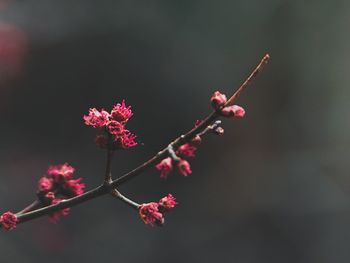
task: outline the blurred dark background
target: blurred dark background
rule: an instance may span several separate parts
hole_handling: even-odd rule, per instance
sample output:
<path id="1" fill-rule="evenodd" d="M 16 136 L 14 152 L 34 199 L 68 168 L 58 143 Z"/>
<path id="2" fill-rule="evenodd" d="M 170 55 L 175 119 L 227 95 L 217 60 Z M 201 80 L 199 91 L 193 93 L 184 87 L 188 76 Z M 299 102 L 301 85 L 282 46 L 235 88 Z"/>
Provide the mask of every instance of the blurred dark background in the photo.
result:
<path id="1" fill-rule="evenodd" d="M 350 262 L 350 188 L 349 167 L 350 125 L 349 120 L 350 2 L 345 0 L 303 1 L 254 0 L 244 1 L 134 1 L 52 0 L 22 1 L 0 0 L 0 211 L 21 209 L 34 198 L 36 182 L 45 172 L 48 165 L 68 162 L 77 168 L 77 176 L 83 176 L 89 190 L 102 180 L 106 154 L 93 145 L 94 131 L 83 124 L 82 117 L 90 107 L 107 108 L 124 99 L 133 106 L 135 114 L 129 125 L 144 145 L 118 154 L 113 165 L 114 175 L 118 176 L 141 163 L 178 135 L 188 130 L 196 119 L 203 117 L 210 111 L 209 98 L 213 91 L 218 90 L 229 93 L 238 86 L 266 52 L 271 54 L 271 63 L 238 101 L 247 110 L 244 120 L 224 122 L 225 137 L 208 136 L 192 163 L 193 174 L 186 179 L 174 173 L 166 182 L 159 179 L 159 173 L 152 169 L 120 188 L 122 192 L 140 202 L 156 200 L 170 192 L 176 196 L 180 204 L 176 210 L 167 216 L 165 228 L 154 228 L 143 225 L 137 214 L 124 204 L 109 197 L 103 197 L 74 208 L 70 215 L 55 225 L 43 218 L 20 225 L 16 231 L 0 233 L 1 262 L 236 262 L 266 262 L 270 263 L 307 262 Z"/>

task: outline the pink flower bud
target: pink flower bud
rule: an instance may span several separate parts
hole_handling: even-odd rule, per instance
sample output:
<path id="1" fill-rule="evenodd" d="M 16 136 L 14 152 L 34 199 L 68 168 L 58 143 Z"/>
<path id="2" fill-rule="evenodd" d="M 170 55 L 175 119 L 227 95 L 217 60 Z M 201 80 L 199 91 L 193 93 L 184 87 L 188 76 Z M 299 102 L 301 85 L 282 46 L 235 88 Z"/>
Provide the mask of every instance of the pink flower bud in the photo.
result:
<path id="1" fill-rule="evenodd" d="M 46 192 L 50 191 L 53 187 L 53 184 L 52 179 L 50 179 L 46 177 L 43 177 L 39 179 L 38 184 L 38 190 L 41 192 Z"/>
<path id="2" fill-rule="evenodd" d="M 107 124 L 107 128 L 110 134 L 119 136 L 123 134 L 124 132 L 124 125 L 121 123 L 117 121 L 113 120 L 111 121 Z"/>
<path id="3" fill-rule="evenodd" d="M 233 118 L 231 117 L 239 118 L 243 118 L 245 114 L 245 110 L 241 107 L 237 105 L 231 105 L 233 106 L 228 106 L 224 108 L 221 110 L 221 114 L 226 117 Z"/>
<path id="4" fill-rule="evenodd" d="M 221 136 L 224 135 L 224 129 L 221 127 L 217 127 L 216 130 L 215 128 L 213 132 L 217 135 Z"/>
<path id="5" fill-rule="evenodd" d="M 197 135 L 190 141 L 190 145 L 197 147 L 199 144 L 200 146 L 200 144 L 202 140 L 200 136 L 198 135 Z"/>
<path id="6" fill-rule="evenodd" d="M 72 196 L 76 196 L 80 195 L 84 193 L 85 184 L 84 184 L 80 182 L 84 179 L 83 178 L 79 178 L 77 179 L 68 180 L 64 183 L 63 187 L 68 193 L 68 194 Z"/>
<path id="7" fill-rule="evenodd" d="M 111 112 L 111 115 L 114 120 L 120 122 L 124 122 L 128 121 L 128 119 L 132 117 L 133 113 L 131 109 L 131 106 L 126 107 L 124 99 L 121 104 L 119 103 L 114 106 Z"/>
<path id="8" fill-rule="evenodd" d="M 5 230 L 11 230 L 15 229 L 17 224 L 18 220 L 16 215 L 9 211 L 1 215 L 0 219 L 0 223 Z"/>
<path id="9" fill-rule="evenodd" d="M 85 124 L 91 126 L 95 128 L 101 128 L 105 126 L 109 120 L 110 114 L 107 112 L 103 110 L 101 111 L 99 111 L 95 108 L 90 108 L 89 110 L 89 114 L 84 116 L 83 118 L 85 122 Z"/>
<path id="10" fill-rule="evenodd" d="M 219 109 L 220 107 L 224 106 L 227 101 L 226 95 L 219 92 L 220 91 L 215 91 L 212 96 L 210 100 L 212 105 L 215 109 Z"/>
<path id="11" fill-rule="evenodd" d="M 139 213 L 140 217 L 145 224 L 148 224 L 152 226 L 157 225 L 163 225 L 164 223 L 164 218 L 162 213 L 160 212 L 159 211 L 159 204 L 155 202 L 151 202 L 149 203 L 143 204 L 139 206 Z"/>
<path id="12" fill-rule="evenodd" d="M 122 149 L 128 149 L 137 145 L 137 142 L 134 140 L 138 137 L 130 132 L 131 131 L 125 130 L 123 134 L 120 136 L 116 136 L 115 139 L 119 143 L 119 147 Z"/>
<path id="13" fill-rule="evenodd" d="M 195 157 L 196 149 L 197 151 L 196 147 L 192 146 L 191 146 L 188 144 L 185 144 L 181 145 L 178 149 L 176 153 L 177 153 L 177 155 L 184 157 Z"/>
<path id="14" fill-rule="evenodd" d="M 176 202 L 176 198 L 171 194 L 169 194 L 161 199 L 160 198 L 159 205 L 159 210 L 161 210 L 163 212 L 168 212 L 174 208 L 178 203 Z"/>
<path id="15" fill-rule="evenodd" d="M 55 198 L 55 194 L 52 192 L 48 192 L 45 196 L 45 198 L 49 201 L 50 205 Z"/>
<path id="16" fill-rule="evenodd" d="M 55 182 L 60 183 L 70 179 L 72 179 L 75 169 L 67 163 L 65 163 L 61 165 L 55 165 L 49 166 L 47 173 L 48 173 L 48 176 L 52 178 Z"/>
<path id="17" fill-rule="evenodd" d="M 192 172 L 189 162 L 183 159 L 181 159 L 178 164 L 178 169 L 180 174 L 186 177 L 187 176 L 192 173 Z"/>
<path id="18" fill-rule="evenodd" d="M 172 160 L 169 156 L 168 158 L 163 159 L 162 161 L 155 166 L 157 170 L 159 170 L 161 173 L 160 178 L 166 179 L 168 175 L 172 170 L 173 169 Z"/>

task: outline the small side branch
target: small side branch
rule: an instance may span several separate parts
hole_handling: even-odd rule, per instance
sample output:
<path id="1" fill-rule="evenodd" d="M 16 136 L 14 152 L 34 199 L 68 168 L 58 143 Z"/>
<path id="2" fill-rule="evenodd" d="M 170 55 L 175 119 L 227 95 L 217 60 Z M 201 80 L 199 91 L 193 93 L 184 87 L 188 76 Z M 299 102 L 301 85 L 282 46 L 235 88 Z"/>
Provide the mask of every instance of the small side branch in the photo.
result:
<path id="1" fill-rule="evenodd" d="M 113 189 L 111 193 L 114 196 L 119 199 L 123 202 L 135 209 L 137 210 L 139 208 L 140 204 L 137 203 L 126 197 L 120 193 L 117 189 Z"/>
<path id="2" fill-rule="evenodd" d="M 36 200 L 34 201 L 29 205 L 22 210 L 17 213 L 18 214 L 23 214 L 38 208 L 40 207 L 41 203 L 39 200 Z"/>

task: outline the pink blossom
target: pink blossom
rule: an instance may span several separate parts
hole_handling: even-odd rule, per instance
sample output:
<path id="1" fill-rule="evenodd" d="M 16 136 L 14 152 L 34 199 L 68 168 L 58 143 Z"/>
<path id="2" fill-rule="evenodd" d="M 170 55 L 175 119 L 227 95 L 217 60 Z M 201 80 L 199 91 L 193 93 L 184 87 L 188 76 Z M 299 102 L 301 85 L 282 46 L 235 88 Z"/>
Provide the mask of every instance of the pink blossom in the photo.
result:
<path id="1" fill-rule="evenodd" d="M 99 111 L 95 108 L 91 108 L 89 109 L 89 113 L 88 115 L 84 115 L 83 119 L 84 119 L 86 125 L 89 125 L 94 127 L 95 128 L 101 128 L 105 126 L 109 120 L 110 114 L 107 112 L 103 110 Z"/>
<path id="2" fill-rule="evenodd" d="M 55 165 L 49 166 L 47 173 L 54 181 L 59 183 L 60 182 L 72 179 L 75 168 L 74 168 L 67 163 L 65 163 L 61 165 Z"/>
<path id="3" fill-rule="evenodd" d="M 45 198 L 49 201 L 50 205 L 55 198 L 55 194 L 52 192 L 48 192 L 45 196 Z"/>
<path id="4" fill-rule="evenodd" d="M 131 109 L 131 106 L 126 107 L 125 102 L 125 100 L 123 100 L 121 104 L 119 103 L 116 104 L 113 108 L 111 112 L 111 115 L 114 120 L 120 122 L 124 122 L 128 121 L 128 119 L 132 117 L 133 113 Z"/>
<path id="5" fill-rule="evenodd" d="M 151 202 L 149 203 L 143 204 L 139 206 L 139 214 L 142 220 L 145 224 L 149 224 L 152 226 L 156 225 L 154 224 L 161 225 L 164 223 L 163 213 L 159 212 L 159 204 L 155 202 Z"/>
<path id="6" fill-rule="evenodd" d="M 181 145 L 178 149 L 176 153 L 177 153 L 177 155 L 184 157 L 195 157 L 196 149 L 197 151 L 196 147 L 192 146 L 191 146 L 188 144 L 185 144 Z"/>
<path id="7" fill-rule="evenodd" d="M 241 107 L 237 105 L 231 105 L 233 106 L 228 106 L 222 109 L 221 112 L 223 116 L 228 117 L 243 118 L 245 114 L 245 110 Z"/>
<path id="8" fill-rule="evenodd" d="M 214 131 L 215 134 L 220 136 L 224 135 L 224 129 L 221 127 L 217 127 Z"/>
<path id="9" fill-rule="evenodd" d="M 119 136 L 123 134 L 124 132 L 124 125 L 121 123 L 117 121 L 113 120 L 111 121 L 107 124 L 107 128 L 110 134 Z"/>
<path id="10" fill-rule="evenodd" d="M 202 140 L 200 136 L 198 135 L 197 135 L 190 141 L 190 145 L 195 146 L 195 147 L 199 145 L 200 145 L 200 144 Z"/>
<path id="11" fill-rule="evenodd" d="M 164 212 L 168 212 L 175 207 L 178 203 L 176 202 L 176 198 L 171 194 L 169 192 L 169 194 L 161 199 L 160 198 L 159 204 L 159 208 L 160 210 L 164 210 Z"/>
<path id="12" fill-rule="evenodd" d="M 17 225 L 18 220 L 16 215 L 9 211 L 1 215 L 0 219 L 0 223 L 5 230 L 12 230 L 16 228 L 16 223 Z"/>
<path id="13" fill-rule="evenodd" d="M 49 215 L 49 220 L 53 223 L 57 223 L 62 216 L 67 216 L 69 214 L 70 210 L 70 208 L 64 208 L 60 210 Z M 60 203 L 62 200 L 57 198 L 53 200 L 52 201 L 52 205 Z"/>
<path id="14" fill-rule="evenodd" d="M 43 177 L 39 179 L 38 184 L 38 190 L 41 192 L 47 192 L 51 190 L 53 186 L 53 184 L 52 179 L 50 179 L 46 177 Z"/>
<path id="15" fill-rule="evenodd" d="M 226 95 L 219 92 L 220 91 L 215 91 L 212 96 L 210 100 L 212 105 L 215 109 L 219 109 L 220 107 L 224 106 L 227 101 Z"/>
<path id="16" fill-rule="evenodd" d="M 178 169 L 180 174 L 186 177 L 187 176 L 192 173 L 192 172 L 189 162 L 183 159 L 181 159 L 178 164 Z"/>
<path id="17" fill-rule="evenodd" d="M 84 184 L 80 182 L 84 179 L 83 178 L 79 178 L 77 179 L 67 180 L 64 185 L 63 187 L 68 191 L 71 195 L 76 196 L 80 195 L 84 193 L 85 184 Z"/>
<path id="18" fill-rule="evenodd" d="M 137 142 L 135 140 L 137 136 L 131 133 L 130 131 L 126 130 L 125 130 L 123 134 L 119 137 L 118 135 L 116 138 L 117 141 L 118 139 L 119 144 L 122 149 L 127 149 L 133 147 L 137 145 Z"/>
<path id="19" fill-rule="evenodd" d="M 166 179 L 168 175 L 172 170 L 173 169 L 172 160 L 170 157 L 168 157 L 164 159 L 155 166 L 157 170 L 159 170 L 161 173 L 160 177 Z"/>

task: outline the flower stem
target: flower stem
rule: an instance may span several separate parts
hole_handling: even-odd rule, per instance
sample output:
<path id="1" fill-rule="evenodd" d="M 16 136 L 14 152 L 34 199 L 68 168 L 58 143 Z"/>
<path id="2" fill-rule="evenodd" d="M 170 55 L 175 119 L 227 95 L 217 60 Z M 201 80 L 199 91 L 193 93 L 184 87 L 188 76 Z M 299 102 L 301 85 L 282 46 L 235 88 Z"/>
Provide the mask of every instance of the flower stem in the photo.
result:
<path id="1" fill-rule="evenodd" d="M 105 177 L 104 182 L 108 184 L 112 181 L 112 160 L 114 152 L 115 151 L 111 149 L 107 149 L 107 159 L 106 166 Z"/>
<path id="2" fill-rule="evenodd" d="M 111 192 L 113 196 L 114 196 L 118 198 L 125 203 L 135 209 L 138 209 L 140 205 L 140 204 L 137 203 L 128 198 L 120 193 L 117 189 L 113 189 Z"/>

